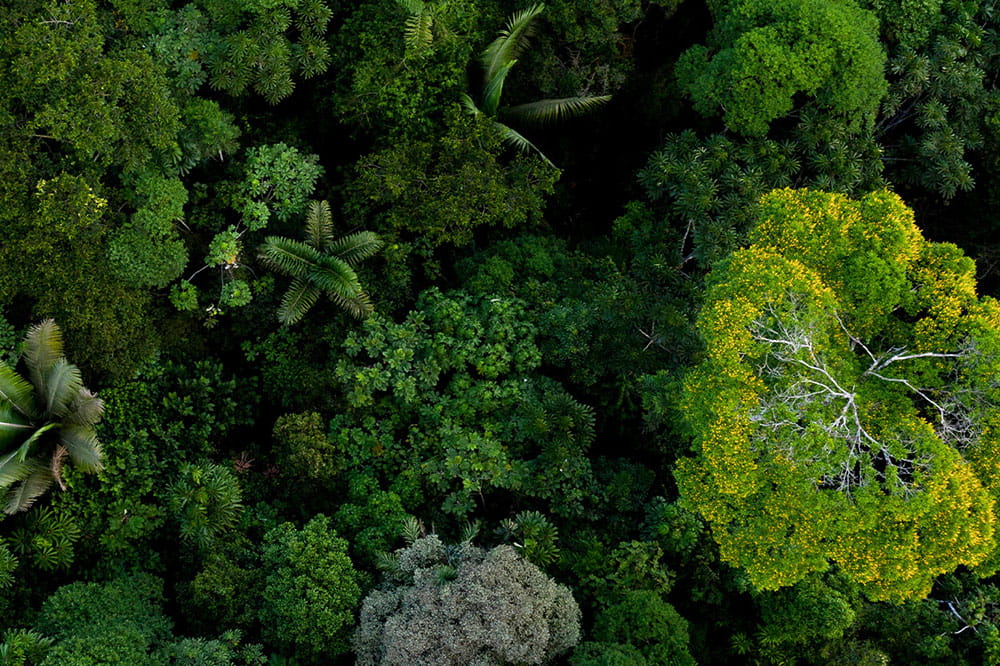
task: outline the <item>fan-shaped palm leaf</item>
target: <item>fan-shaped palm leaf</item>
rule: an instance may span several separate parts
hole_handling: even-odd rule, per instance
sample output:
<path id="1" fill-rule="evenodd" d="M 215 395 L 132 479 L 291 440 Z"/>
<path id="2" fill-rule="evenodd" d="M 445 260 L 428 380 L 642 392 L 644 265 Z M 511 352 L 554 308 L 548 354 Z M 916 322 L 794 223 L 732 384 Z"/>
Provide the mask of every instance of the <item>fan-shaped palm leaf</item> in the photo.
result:
<path id="1" fill-rule="evenodd" d="M 61 331 L 52 319 L 48 319 L 31 327 L 26 336 L 23 347 L 23 353 L 30 375 L 31 382 L 40 394 L 46 394 L 46 379 L 49 372 L 55 363 L 63 357 L 63 341 Z"/>
<path id="2" fill-rule="evenodd" d="M 34 391 L 32 385 L 6 364 L 0 363 L 0 404 L 5 402 L 24 417 L 30 418 L 34 415 L 35 407 L 33 395 Z"/>
<path id="3" fill-rule="evenodd" d="M 79 369 L 64 358 L 60 358 L 54 363 L 48 372 L 45 379 L 45 391 L 44 396 L 46 413 L 56 417 L 62 417 L 69 411 L 71 403 L 75 400 L 83 388 L 81 375 Z"/>
<path id="4" fill-rule="evenodd" d="M 54 479 L 51 469 L 33 461 L 26 464 L 29 474 L 8 493 L 7 501 L 4 511 L 9 514 L 27 510 L 36 501 L 38 497 L 45 493 L 53 483 Z"/>
<path id="5" fill-rule="evenodd" d="M 288 325 L 297 323 L 315 303 L 320 294 L 320 290 L 302 278 L 295 278 L 291 286 L 284 296 L 278 310 L 278 317 L 280 322 Z"/>
<path id="6" fill-rule="evenodd" d="M 488 85 L 501 69 L 506 66 L 518 57 L 525 47 L 527 40 L 533 32 L 532 22 L 544 9 L 544 4 L 536 4 L 511 16 L 505 29 L 501 30 L 499 37 L 490 44 L 482 55 L 482 61 L 485 71 L 485 84 Z"/>
<path id="7" fill-rule="evenodd" d="M 496 115 L 499 105 L 505 80 L 512 67 L 516 64 L 517 60 L 513 60 L 500 67 L 494 76 L 486 81 L 484 88 L 482 109 L 485 114 L 492 117 Z"/>
<path id="8" fill-rule="evenodd" d="M 76 398 L 71 405 L 69 410 L 63 418 L 63 423 L 71 425 L 95 425 L 100 421 L 104 408 L 104 402 L 85 387 L 78 394 Z"/>
<path id="9" fill-rule="evenodd" d="M 384 246 L 384 242 L 373 232 L 362 231 L 354 233 L 336 240 L 329 245 L 328 253 L 352 266 L 374 255 Z"/>
<path id="10" fill-rule="evenodd" d="M 504 109 L 504 115 L 528 122 L 546 123 L 582 115 L 607 102 L 612 98 L 609 94 L 602 96 L 583 96 L 555 99 L 545 99 Z"/>
<path id="11" fill-rule="evenodd" d="M 317 250 L 325 250 L 334 239 L 332 228 L 332 217 L 328 201 L 314 201 L 310 205 L 306 221 L 306 242 Z"/>
<path id="12" fill-rule="evenodd" d="M 103 466 L 101 460 L 102 456 L 100 444 L 93 428 L 89 426 L 72 426 L 62 428 L 60 432 L 60 443 L 72 461 L 74 466 L 85 472 L 95 472 L 101 470 Z"/>
<path id="13" fill-rule="evenodd" d="M 282 237 L 271 236 L 266 238 L 259 255 L 262 262 L 270 268 L 298 278 L 305 278 L 311 269 L 317 265 L 322 255 L 318 250 L 302 242 Z"/>

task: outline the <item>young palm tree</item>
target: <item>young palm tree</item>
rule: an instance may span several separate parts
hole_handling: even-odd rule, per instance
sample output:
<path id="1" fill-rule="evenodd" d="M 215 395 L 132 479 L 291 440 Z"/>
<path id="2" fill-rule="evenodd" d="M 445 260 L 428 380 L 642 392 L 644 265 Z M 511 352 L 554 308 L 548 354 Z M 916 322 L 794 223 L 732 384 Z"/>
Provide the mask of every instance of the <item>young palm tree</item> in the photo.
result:
<path id="1" fill-rule="evenodd" d="M 333 235 L 330 208 L 326 201 L 312 203 L 306 220 L 305 241 L 273 236 L 267 237 L 259 255 L 261 261 L 271 269 L 291 276 L 293 281 L 278 310 L 278 318 L 284 324 L 293 324 L 299 321 L 323 293 L 355 317 L 363 318 L 372 312 L 372 306 L 362 288 L 353 266 L 377 252 L 384 245 L 375 233 L 359 232 L 337 239 Z"/>
<path id="2" fill-rule="evenodd" d="M 31 327 L 23 344 L 22 357 L 29 374 L 27 380 L 5 363 L 0 363 L 0 452 L 0 488 L 9 489 L 4 511 L 9 514 L 26 510 L 55 482 L 65 489 L 60 475 L 67 457 L 74 467 L 90 473 L 101 469 L 101 450 L 94 427 L 99 421 L 103 412 L 103 402 L 82 385 L 80 370 L 64 358 L 61 331 L 52 319 Z"/>
<path id="3" fill-rule="evenodd" d="M 484 68 L 484 79 L 481 102 L 478 106 L 469 95 L 463 93 L 462 100 L 467 110 L 474 115 L 482 114 L 492 119 L 505 140 L 523 151 L 533 150 L 552 166 L 551 161 L 529 140 L 506 124 L 497 120 L 498 116 L 526 122 L 543 123 L 581 115 L 610 100 L 611 96 L 582 96 L 554 99 L 546 99 L 510 107 L 499 107 L 505 80 L 534 31 L 533 20 L 544 11 L 544 4 L 537 4 L 510 16 L 506 26 L 482 54 L 481 61 Z"/>

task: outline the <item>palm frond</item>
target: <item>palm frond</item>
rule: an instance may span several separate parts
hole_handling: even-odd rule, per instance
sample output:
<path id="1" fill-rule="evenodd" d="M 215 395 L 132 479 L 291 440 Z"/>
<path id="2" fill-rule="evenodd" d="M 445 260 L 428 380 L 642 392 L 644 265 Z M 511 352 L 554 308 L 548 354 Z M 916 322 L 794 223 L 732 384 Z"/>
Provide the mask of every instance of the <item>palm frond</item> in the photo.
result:
<path id="1" fill-rule="evenodd" d="M 26 336 L 23 347 L 23 354 L 29 370 L 31 382 L 40 393 L 46 393 L 45 378 L 56 361 L 63 357 L 63 341 L 61 331 L 53 319 L 48 319 L 31 327 Z"/>
<path id="2" fill-rule="evenodd" d="M 432 28 L 434 21 L 433 15 L 425 11 L 418 13 L 413 13 L 407 18 L 404 31 L 404 43 L 407 55 L 419 55 L 425 52 L 430 46 L 433 40 Z"/>
<path id="3" fill-rule="evenodd" d="M 268 268 L 299 278 L 305 277 L 313 267 L 317 265 L 321 256 L 319 251 L 302 242 L 282 237 L 268 236 L 261 248 L 259 254 L 260 259 Z"/>
<path id="4" fill-rule="evenodd" d="M 296 324 L 315 303 L 321 292 L 314 286 L 302 278 L 295 278 L 290 288 L 285 294 L 279 307 L 277 315 L 280 322 L 287 325 Z"/>
<path id="5" fill-rule="evenodd" d="M 0 456 L 0 488 L 6 488 L 17 482 L 22 480 L 28 476 L 33 468 L 19 457 L 19 450 L 14 450 Z"/>
<path id="6" fill-rule="evenodd" d="M 86 388 L 82 388 L 70 406 L 69 410 L 62 420 L 63 424 L 74 425 L 95 425 L 100 421 L 104 409 L 104 405 L 103 401 Z"/>
<path id="7" fill-rule="evenodd" d="M 93 428 L 89 426 L 71 426 L 62 428 L 60 432 L 60 443 L 66 450 L 75 468 L 88 473 L 97 472 L 103 468 L 101 445 Z"/>
<path id="8" fill-rule="evenodd" d="M 68 451 L 64 446 L 60 444 L 53 451 L 51 458 L 49 467 L 54 480 L 59 486 L 62 491 L 68 489 L 62 479 L 62 471 L 65 459 L 68 455 Z"/>
<path id="9" fill-rule="evenodd" d="M 345 261 L 332 257 L 324 257 L 321 263 L 309 271 L 308 279 L 311 283 L 320 289 L 331 294 L 335 294 L 343 298 L 355 298 L 361 291 L 361 286 L 357 274 Z"/>
<path id="10" fill-rule="evenodd" d="M 23 416 L 7 404 L 0 404 L 0 449 L 5 449 L 9 446 L 23 437 L 25 437 L 35 428 Z"/>
<path id="11" fill-rule="evenodd" d="M 331 243 L 328 249 L 329 253 L 351 266 L 355 265 L 359 262 L 372 256 L 383 247 L 384 243 L 378 235 L 372 232 L 362 231 L 345 236 Z"/>
<path id="12" fill-rule="evenodd" d="M 517 58 L 523 50 L 529 37 L 533 32 L 533 21 L 544 9 L 544 4 L 536 4 L 511 16 L 505 28 L 500 33 L 497 39 L 492 42 L 483 53 L 481 58 L 485 71 L 485 82 L 487 86 L 501 68 Z"/>
<path id="13" fill-rule="evenodd" d="M 45 380 L 45 391 L 44 396 L 46 413 L 59 417 L 63 416 L 69 411 L 71 403 L 76 399 L 83 387 L 81 374 L 78 368 L 62 357 L 56 361 L 47 373 Z"/>
<path id="14" fill-rule="evenodd" d="M 503 86 L 506 78 L 511 68 L 518 62 L 514 60 L 499 68 L 495 76 L 488 80 L 484 87 L 482 109 L 485 114 L 489 116 L 495 116 L 499 107 Z"/>
<path id="15" fill-rule="evenodd" d="M 310 204 L 309 210 L 306 220 L 306 242 L 317 250 L 324 250 L 328 244 L 333 241 L 332 218 L 329 203 L 325 201 L 315 201 Z"/>
<path id="16" fill-rule="evenodd" d="M 528 122 L 545 123 L 581 116 L 606 103 L 612 98 L 609 94 L 602 96 L 583 96 L 555 99 L 545 99 L 504 109 L 504 115 Z"/>
<path id="17" fill-rule="evenodd" d="M 4 363 L 0 362 L 0 403 L 5 402 L 26 418 L 31 418 L 35 412 L 35 408 L 33 396 L 34 390 L 33 386 L 10 367 Z"/>
<path id="18" fill-rule="evenodd" d="M 35 501 L 50 488 L 54 480 L 51 469 L 34 462 L 29 462 L 30 473 L 8 493 L 6 505 L 4 511 L 8 514 L 12 514 L 29 509 Z"/>
<path id="19" fill-rule="evenodd" d="M 522 135 L 503 123 L 496 122 L 495 124 L 499 131 L 503 140 L 523 152 L 536 152 L 551 168 L 557 168 L 535 145 Z"/>
<path id="20" fill-rule="evenodd" d="M 461 93 L 460 100 L 463 107 L 470 116 L 477 116 L 482 114 L 482 112 L 471 97 L 465 93 Z"/>
<path id="21" fill-rule="evenodd" d="M 356 319 L 365 319 L 372 313 L 374 309 L 367 295 L 363 291 L 359 291 L 356 295 L 349 297 L 342 296 L 336 293 L 328 293 L 328 296 L 339 306 Z"/>

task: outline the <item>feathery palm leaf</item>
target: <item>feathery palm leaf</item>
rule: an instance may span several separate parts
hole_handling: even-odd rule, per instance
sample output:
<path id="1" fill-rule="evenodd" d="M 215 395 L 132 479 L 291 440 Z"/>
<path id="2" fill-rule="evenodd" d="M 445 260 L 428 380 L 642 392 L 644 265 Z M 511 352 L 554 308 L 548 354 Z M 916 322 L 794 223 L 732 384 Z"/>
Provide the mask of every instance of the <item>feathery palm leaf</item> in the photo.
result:
<path id="1" fill-rule="evenodd" d="M 419 54 L 425 51 L 429 48 L 433 40 L 432 28 L 434 20 L 433 15 L 426 11 L 411 14 L 406 21 L 404 33 L 404 42 L 406 50 L 408 54 Z"/>
<path id="2" fill-rule="evenodd" d="M 322 263 L 310 270 L 309 281 L 318 288 L 331 294 L 335 294 L 343 298 L 352 298 L 357 296 L 362 290 L 357 274 L 345 261 L 332 257 L 324 257 Z"/>
<path id="3" fill-rule="evenodd" d="M 344 297 L 334 293 L 328 294 L 333 301 L 352 316 L 357 319 L 363 319 L 369 316 L 373 311 L 373 307 L 367 295 L 363 292 L 359 292 L 358 294 L 352 297 Z"/>
<path id="4" fill-rule="evenodd" d="M 545 99 L 504 109 L 504 115 L 528 122 L 547 123 L 582 115 L 607 102 L 612 98 L 609 94 L 601 96 L 583 96 L 555 99 Z"/>
<path id="5" fill-rule="evenodd" d="M 345 236 L 331 243 L 327 249 L 330 254 L 352 266 L 374 255 L 384 246 L 384 242 L 373 232 L 362 231 Z"/>
<path id="6" fill-rule="evenodd" d="M 9 514 L 25 511 L 43 494 L 47 491 L 52 484 L 54 479 L 51 469 L 32 460 L 26 464 L 27 475 L 8 493 L 6 505 L 4 511 Z"/>
<path id="7" fill-rule="evenodd" d="M 71 425 L 96 425 L 103 414 L 104 404 L 102 400 L 86 388 L 83 388 L 72 403 L 68 412 L 63 418 L 63 423 Z"/>
<path id="8" fill-rule="evenodd" d="M 262 262 L 270 268 L 297 278 L 305 278 L 313 267 L 317 265 L 322 255 L 318 250 L 300 241 L 276 236 L 269 236 L 262 247 L 259 256 Z"/>
<path id="9" fill-rule="evenodd" d="M 0 363 L 0 404 L 5 402 L 24 417 L 31 418 L 35 411 L 35 407 L 33 394 L 34 390 L 31 384 L 20 376 L 15 370 L 4 363 Z"/>
<path id="10" fill-rule="evenodd" d="M 74 466 L 85 472 L 95 472 L 103 469 L 101 449 L 96 433 L 91 426 L 71 426 L 62 428 L 60 434 L 60 443 L 72 461 Z"/>
<path id="11" fill-rule="evenodd" d="M 46 376 L 45 407 L 47 413 L 56 417 L 62 417 L 68 412 L 71 404 L 83 388 L 82 379 L 79 369 L 64 358 L 60 358 L 52 367 Z"/>
<path id="12" fill-rule="evenodd" d="M 332 243 L 334 239 L 332 228 L 332 217 L 328 201 L 314 201 L 310 205 L 306 221 L 306 242 L 317 250 L 325 250 L 328 244 Z"/>
<path id="13" fill-rule="evenodd" d="M 496 75 L 487 80 L 484 88 L 482 109 L 485 114 L 489 116 L 495 116 L 499 107 L 503 86 L 506 78 L 512 67 L 516 64 L 517 60 L 513 60 L 498 69 Z"/>
<path id="14" fill-rule="evenodd" d="M 26 438 L 35 427 L 19 413 L 10 406 L 5 404 L 0 404 L 0 445 L 4 450 L 8 447 Z"/>
<path id="15" fill-rule="evenodd" d="M 518 57 L 525 47 L 527 40 L 533 32 L 532 22 L 544 9 L 544 4 L 536 4 L 511 16 L 505 29 L 501 30 L 499 37 L 490 44 L 482 55 L 482 61 L 485 71 L 485 81 L 487 86 L 500 70 Z"/>
<path id="16" fill-rule="evenodd" d="M 480 115 L 483 113 L 471 97 L 465 93 L 461 93 L 460 100 L 463 107 L 469 115 L 474 116 Z"/>
<path id="17" fill-rule="evenodd" d="M 23 355 L 30 374 L 30 380 L 40 394 L 46 394 L 46 379 L 49 372 L 55 363 L 63 357 L 63 341 L 61 331 L 52 318 L 31 327 L 27 333 L 23 347 Z"/>
<path id="18" fill-rule="evenodd" d="M 523 152 L 529 152 L 533 151 L 539 155 L 550 167 L 557 168 L 542 151 L 525 137 L 505 124 L 495 121 L 494 123 L 500 133 L 503 140 Z"/>
<path id="19" fill-rule="evenodd" d="M 278 317 L 280 322 L 287 325 L 297 323 L 315 303 L 320 294 L 320 290 L 302 278 L 295 278 L 291 286 L 284 296 L 278 310 Z"/>

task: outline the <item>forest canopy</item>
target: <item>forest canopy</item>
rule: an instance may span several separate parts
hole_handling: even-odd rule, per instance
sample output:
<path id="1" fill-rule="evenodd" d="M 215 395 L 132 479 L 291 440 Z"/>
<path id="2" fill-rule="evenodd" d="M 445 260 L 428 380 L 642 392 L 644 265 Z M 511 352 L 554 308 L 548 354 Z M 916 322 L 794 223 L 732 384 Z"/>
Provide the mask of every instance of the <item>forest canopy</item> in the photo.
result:
<path id="1" fill-rule="evenodd" d="M 1000 664 L 1000 279 L 1000 17 L 992 0 L 611 0 L 598 2 L 487 0 L 14 0 L 0 4 L 0 555 L 0 663 L 18 665 L 574 664 Z"/>

